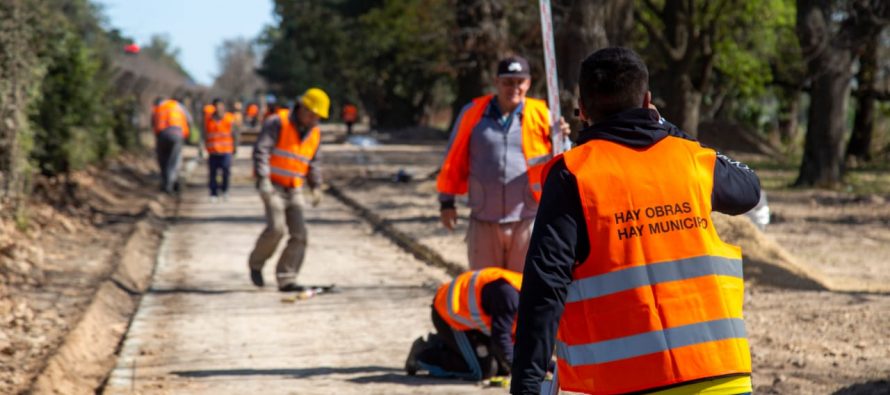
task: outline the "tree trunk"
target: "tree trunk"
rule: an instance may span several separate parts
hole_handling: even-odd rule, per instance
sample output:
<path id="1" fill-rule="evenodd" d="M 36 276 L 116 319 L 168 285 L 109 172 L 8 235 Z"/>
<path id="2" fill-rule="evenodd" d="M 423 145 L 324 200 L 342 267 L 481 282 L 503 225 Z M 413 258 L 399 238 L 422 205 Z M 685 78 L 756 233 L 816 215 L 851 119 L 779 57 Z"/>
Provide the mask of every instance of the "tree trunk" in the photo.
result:
<path id="1" fill-rule="evenodd" d="M 577 120 L 566 115 L 571 113 L 571 110 L 577 108 L 577 93 L 580 64 L 590 54 L 603 47 L 621 45 L 628 41 L 633 24 L 633 1 L 625 0 L 561 0 L 554 3 L 554 10 L 560 10 L 559 14 L 554 13 L 556 57 L 560 89 L 560 103 L 566 117 L 572 125 L 572 130 L 578 130 Z"/>
<path id="2" fill-rule="evenodd" d="M 871 146 L 876 114 L 875 109 L 876 100 L 874 92 L 876 77 L 876 73 L 878 68 L 877 53 L 880 35 L 875 35 L 869 42 L 860 56 L 860 69 L 857 76 L 859 94 L 857 96 L 857 108 L 852 135 L 846 151 L 846 159 L 861 162 L 867 162 L 871 160 Z"/>
<path id="3" fill-rule="evenodd" d="M 810 62 L 810 72 L 814 74 L 822 71 L 813 81 L 810 95 L 811 101 L 808 117 L 808 127 L 805 141 L 804 154 L 798 178 L 795 182 L 795 186 L 813 186 L 829 188 L 835 188 L 840 185 L 843 175 L 843 152 L 844 128 L 847 100 L 849 93 L 850 68 L 852 64 L 852 54 L 848 51 L 835 49 L 829 51 Z"/>
<path id="4" fill-rule="evenodd" d="M 457 90 L 455 99 L 452 105 L 453 112 L 452 119 L 453 124 L 463 106 L 484 93 L 487 87 L 492 85 L 498 60 L 507 53 L 507 22 L 503 0 L 456 0 L 456 6 L 457 40 L 456 44 L 460 57 L 456 59 L 457 77 Z"/>
<path id="5" fill-rule="evenodd" d="M 661 95 L 665 101 L 664 107 L 659 109 L 663 116 L 692 136 L 697 136 L 704 88 L 708 86 L 712 65 L 713 55 L 709 49 L 710 36 L 691 28 L 690 20 L 693 16 L 692 3 L 681 0 L 666 0 L 661 11 L 661 18 L 664 25 L 663 31 L 656 31 L 651 27 L 647 28 L 650 38 L 655 37 L 663 54 L 666 64 L 665 74 L 669 80 L 666 91 Z"/>
<path id="6" fill-rule="evenodd" d="M 812 83 L 811 92 L 811 101 L 804 155 L 798 178 L 795 182 L 796 186 L 836 187 L 841 183 L 844 170 L 843 166 L 845 119 L 854 53 L 860 53 L 870 38 L 877 36 L 890 18 L 890 3 L 880 1 L 860 2 L 846 10 L 846 19 L 840 22 L 834 20 L 842 10 L 835 9 L 843 4 L 821 0 L 797 0 L 797 31 L 802 51 Z"/>
<path id="7" fill-rule="evenodd" d="M 778 126 L 778 135 L 780 142 L 787 144 L 792 142 L 797 136 L 799 123 L 798 121 L 799 117 L 801 100 L 801 94 L 800 90 L 794 89 L 786 89 L 780 96 L 780 102 Z"/>
<path id="8" fill-rule="evenodd" d="M 29 91 L 39 75 L 36 71 L 37 54 L 33 42 L 33 31 L 28 24 L 33 22 L 34 13 L 29 4 L 25 4 L 20 0 L 13 0 L 0 6 L 0 30 L 5 31 L 0 36 L 0 82 L 0 122 L 0 184 L 0 200 L 11 197 L 17 210 L 26 194 L 28 175 L 27 157 L 29 153 L 22 141 L 28 141 L 30 132 L 28 120 Z"/>
<path id="9" fill-rule="evenodd" d="M 802 162 L 795 186 L 812 186 L 832 188 L 837 187 L 842 182 L 843 170 L 842 165 L 843 151 L 844 119 L 852 61 L 852 55 L 849 49 L 845 49 L 832 35 L 830 18 L 832 11 L 829 3 L 816 0 L 799 0 L 797 14 L 797 31 L 803 56 L 807 61 L 808 74 L 812 77 L 810 96 L 811 100 L 808 116 L 808 125 Z"/>
<path id="10" fill-rule="evenodd" d="M 668 120 L 676 125 L 685 132 L 693 136 L 698 136 L 698 129 L 702 99 L 702 93 L 695 89 L 688 72 L 678 71 L 676 72 L 668 71 L 668 75 L 672 75 L 676 76 L 669 84 L 669 89 L 665 97 L 666 103 L 663 110 L 659 109 Z"/>

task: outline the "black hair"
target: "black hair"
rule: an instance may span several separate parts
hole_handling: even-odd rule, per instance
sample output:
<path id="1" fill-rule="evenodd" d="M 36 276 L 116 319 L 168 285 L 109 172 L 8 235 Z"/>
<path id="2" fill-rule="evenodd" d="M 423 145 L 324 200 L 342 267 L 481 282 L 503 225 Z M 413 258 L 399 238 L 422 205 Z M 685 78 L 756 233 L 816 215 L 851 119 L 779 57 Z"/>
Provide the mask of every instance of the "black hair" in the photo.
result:
<path id="1" fill-rule="evenodd" d="M 222 99 L 217 97 L 212 100 L 212 105 L 216 106 L 217 105 L 223 102 L 223 100 Z"/>
<path id="2" fill-rule="evenodd" d="M 154 105 L 159 105 L 164 101 L 163 97 L 159 96 L 155 98 L 153 102 Z"/>
<path id="3" fill-rule="evenodd" d="M 621 47 L 612 47 L 599 50 L 588 56 L 581 64 L 579 79 L 580 99 L 586 114 L 596 122 L 610 115 L 641 106 L 644 97 L 648 89 L 648 79 L 649 75 L 647 67 L 637 53 L 630 49 Z"/>

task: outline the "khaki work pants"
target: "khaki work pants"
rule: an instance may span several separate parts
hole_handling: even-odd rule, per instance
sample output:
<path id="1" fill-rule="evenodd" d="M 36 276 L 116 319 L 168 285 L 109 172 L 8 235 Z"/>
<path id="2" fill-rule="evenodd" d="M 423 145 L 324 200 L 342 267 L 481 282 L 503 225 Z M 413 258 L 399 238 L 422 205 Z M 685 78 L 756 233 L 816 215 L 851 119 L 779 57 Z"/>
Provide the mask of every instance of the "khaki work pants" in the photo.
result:
<path id="1" fill-rule="evenodd" d="M 487 267 L 499 267 L 522 273 L 534 223 L 534 218 L 524 219 L 516 222 L 504 223 L 499 223 L 476 220 L 471 218 L 468 228 L 467 237 L 469 266 L 471 270 L 477 270 Z"/>
<path id="2" fill-rule="evenodd" d="M 289 237 L 285 248 L 279 258 L 276 268 L 276 278 L 279 287 L 294 283 L 304 260 L 307 243 L 307 232 L 303 210 L 305 205 L 301 189 L 287 189 L 275 186 L 271 191 L 259 191 L 265 208 L 266 227 L 260 235 L 249 258 L 249 267 L 254 270 L 262 270 L 265 263 L 274 253 L 286 231 Z"/>

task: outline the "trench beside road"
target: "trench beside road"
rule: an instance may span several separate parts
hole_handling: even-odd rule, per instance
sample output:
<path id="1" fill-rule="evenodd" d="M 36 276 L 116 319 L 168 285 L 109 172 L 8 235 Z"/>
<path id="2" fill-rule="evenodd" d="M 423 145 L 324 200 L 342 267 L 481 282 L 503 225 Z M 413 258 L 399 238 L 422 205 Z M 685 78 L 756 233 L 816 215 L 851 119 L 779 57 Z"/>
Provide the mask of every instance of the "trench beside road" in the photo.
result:
<path id="1" fill-rule="evenodd" d="M 503 390 L 484 389 L 470 382 L 406 376 L 402 370 L 405 357 L 413 339 L 432 330 L 429 307 L 435 285 L 450 278 L 443 269 L 426 265 L 375 232 L 349 209 L 329 196 L 318 208 L 307 208 L 309 250 L 298 282 L 306 284 L 336 284 L 340 291 L 285 304 L 274 283 L 274 258 L 265 267 L 266 288 L 258 289 L 249 282 L 246 259 L 264 225 L 262 205 L 249 180 L 248 151 L 236 160 L 229 202 L 210 203 L 205 186 L 206 170 L 195 171 L 182 201 L 179 218 L 167 230 L 150 290 L 146 293 L 124 341 L 118 363 L 104 389 L 105 394 L 134 393 L 282 394 L 499 393 Z"/>

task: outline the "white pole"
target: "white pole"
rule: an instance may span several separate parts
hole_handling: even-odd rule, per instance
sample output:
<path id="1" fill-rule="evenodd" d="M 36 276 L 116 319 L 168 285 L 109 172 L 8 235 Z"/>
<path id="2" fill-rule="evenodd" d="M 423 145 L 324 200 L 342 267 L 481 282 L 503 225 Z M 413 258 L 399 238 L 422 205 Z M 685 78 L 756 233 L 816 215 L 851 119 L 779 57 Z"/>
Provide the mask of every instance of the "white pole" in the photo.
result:
<path id="1" fill-rule="evenodd" d="M 555 48 L 553 34 L 553 29 L 550 0 L 539 0 L 542 34 L 544 50 L 547 91 L 548 95 L 547 99 L 551 117 L 551 131 L 552 153 L 555 156 L 563 151 L 563 143 L 564 137 L 560 135 L 559 121 L 561 117 L 561 112 L 559 98 L 559 91 L 556 62 L 555 57 Z"/>

